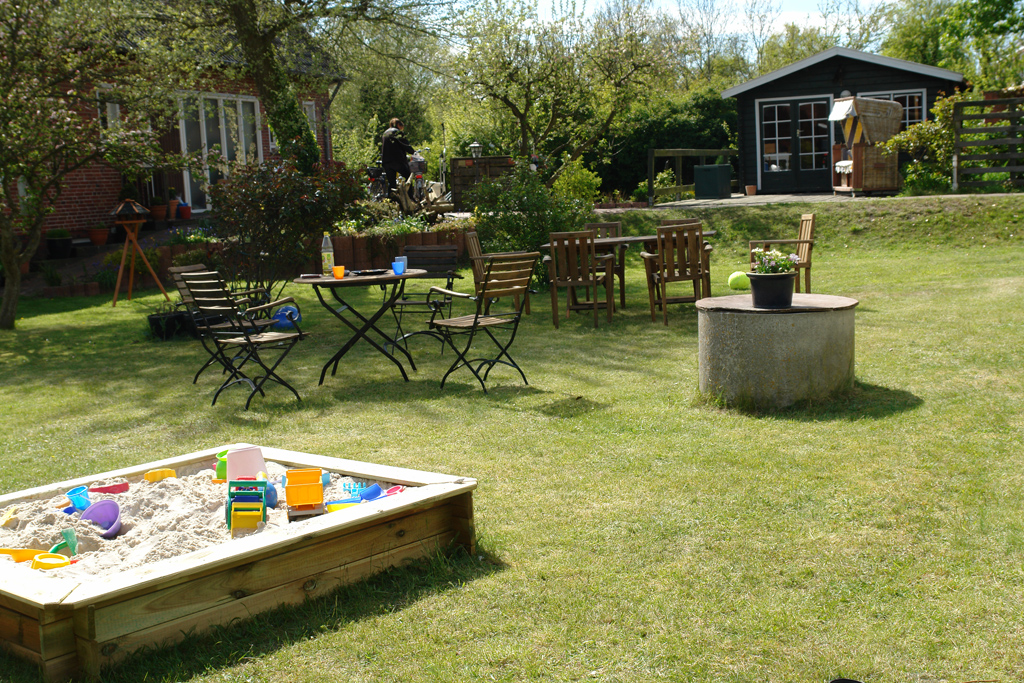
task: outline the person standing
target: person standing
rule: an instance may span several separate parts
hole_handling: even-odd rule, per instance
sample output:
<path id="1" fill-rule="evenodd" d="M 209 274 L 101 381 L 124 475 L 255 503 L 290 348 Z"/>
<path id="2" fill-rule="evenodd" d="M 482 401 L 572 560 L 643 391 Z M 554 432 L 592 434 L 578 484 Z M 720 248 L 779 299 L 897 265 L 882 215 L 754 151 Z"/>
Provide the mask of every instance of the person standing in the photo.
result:
<path id="1" fill-rule="evenodd" d="M 389 128 L 384 132 L 382 140 L 382 165 L 388 178 L 389 188 L 397 189 L 396 175 L 400 174 L 407 178 L 410 174 L 408 155 L 414 153 L 415 149 L 409 143 L 405 137 L 403 123 L 397 118 L 392 118 L 389 123 Z"/>

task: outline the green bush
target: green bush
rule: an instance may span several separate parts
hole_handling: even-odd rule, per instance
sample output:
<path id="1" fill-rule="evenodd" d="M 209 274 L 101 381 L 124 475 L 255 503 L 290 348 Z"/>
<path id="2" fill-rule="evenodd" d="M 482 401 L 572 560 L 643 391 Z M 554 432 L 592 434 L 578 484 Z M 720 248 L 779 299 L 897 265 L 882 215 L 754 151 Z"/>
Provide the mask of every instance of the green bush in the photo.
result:
<path id="1" fill-rule="evenodd" d="M 665 189 L 673 187 L 677 185 L 673 169 L 665 169 L 656 175 L 654 185 L 655 189 Z M 643 180 L 632 193 L 632 197 L 634 201 L 648 201 L 647 181 Z M 655 198 L 656 203 L 660 203 L 673 201 L 672 195 L 662 195 Z"/>
<path id="2" fill-rule="evenodd" d="M 551 189 L 560 196 L 589 203 L 593 203 L 599 197 L 602 180 L 598 175 L 587 168 L 582 159 L 578 158 L 567 163 L 561 173 L 555 180 Z"/>
<path id="3" fill-rule="evenodd" d="M 222 260 L 216 252 L 208 253 L 205 248 L 196 248 L 185 252 L 172 258 L 172 266 L 177 267 L 199 265 L 203 265 L 210 269 L 219 271 L 223 265 Z"/>
<path id="4" fill-rule="evenodd" d="M 529 251 L 539 250 L 539 246 L 549 241 L 549 234 L 553 232 L 579 230 L 593 216 L 592 205 L 561 196 L 549 190 L 526 164 L 518 163 L 513 171 L 494 179 L 484 181 L 470 191 L 469 197 L 475 208 L 473 213 L 484 252 Z"/>
<path id="5" fill-rule="evenodd" d="M 120 265 L 122 254 L 121 250 L 117 250 L 106 254 L 103 258 L 102 263 L 102 267 L 106 269 L 113 269 L 116 278 L 116 273 Z M 143 252 L 146 258 L 154 269 L 158 268 L 159 260 L 159 254 L 156 249 L 145 249 Z M 149 272 L 145 264 L 136 252 L 135 255 L 135 265 L 134 272 L 140 275 Z M 128 253 L 125 257 L 125 274 L 127 274 L 131 266 L 132 253 Z"/>
<path id="6" fill-rule="evenodd" d="M 364 190 L 356 176 L 339 162 L 317 165 L 309 175 L 303 174 L 289 160 L 277 165 L 236 165 L 226 179 L 210 187 L 209 192 L 217 213 L 212 233 L 226 243 L 223 256 L 228 278 L 245 282 L 248 286 L 263 287 L 269 292 L 285 285 L 317 254 L 322 236 L 338 221 L 350 217 L 350 210 L 356 200 L 363 196 Z"/>

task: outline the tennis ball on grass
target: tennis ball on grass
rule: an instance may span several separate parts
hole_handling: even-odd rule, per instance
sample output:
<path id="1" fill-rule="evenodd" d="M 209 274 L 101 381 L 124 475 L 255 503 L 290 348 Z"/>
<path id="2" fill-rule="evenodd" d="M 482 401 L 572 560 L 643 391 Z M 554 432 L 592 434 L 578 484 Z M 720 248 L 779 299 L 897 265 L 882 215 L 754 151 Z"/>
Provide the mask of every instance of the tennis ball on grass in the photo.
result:
<path id="1" fill-rule="evenodd" d="M 749 289 L 750 285 L 749 280 L 746 273 L 742 271 L 736 271 L 729 276 L 728 285 L 731 289 L 738 290 L 744 290 Z"/>

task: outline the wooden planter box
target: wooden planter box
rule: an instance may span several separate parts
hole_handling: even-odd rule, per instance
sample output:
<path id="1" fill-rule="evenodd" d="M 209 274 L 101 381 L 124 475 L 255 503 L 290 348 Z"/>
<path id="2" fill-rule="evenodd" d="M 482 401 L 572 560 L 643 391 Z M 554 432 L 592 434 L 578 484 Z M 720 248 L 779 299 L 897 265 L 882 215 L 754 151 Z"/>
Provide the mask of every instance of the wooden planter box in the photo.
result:
<path id="1" fill-rule="evenodd" d="M 263 447 L 264 459 L 293 467 L 316 467 L 350 476 L 405 485 L 406 492 L 282 528 L 274 528 L 143 567 L 86 579 L 43 576 L 26 581 L 21 571 L 17 582 L 0 574 L 0 644 L 15 655 L 39 664 L 45 680 L 62 680 L 81 673 L 94 677 L 136 649 L 171 644 L 193 631 L 199 632 L 287 604 L 297 604 L 411 559 L 427 556 L 454 543 L 475 551 L 472 493 L 476 480 Z M 249 444 L 235 444 L 0 496 L 0 509 L 23 500 L 53 497 L 74 487 L 117 476 L 138 482 L 149 469 L 213 465 L 215 452 Z"/>

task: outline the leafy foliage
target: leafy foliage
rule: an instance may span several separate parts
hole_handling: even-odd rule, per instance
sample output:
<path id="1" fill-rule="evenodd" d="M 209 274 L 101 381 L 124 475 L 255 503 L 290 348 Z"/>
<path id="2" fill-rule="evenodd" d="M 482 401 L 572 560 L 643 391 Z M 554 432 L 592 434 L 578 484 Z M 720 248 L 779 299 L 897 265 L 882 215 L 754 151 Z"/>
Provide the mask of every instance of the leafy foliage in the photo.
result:
<path id="1" fill-rule="evenodd" d="M 536 173 L 523 163 L 519 163 L 512 172 L 478 184 L 471 192 L 470 198 L 475 205 L 474 216 L 482 246 L 487 252 L 534 251 L 549 240 L 549 232 L 579 230 L 592 215 L 592 205 L 556 194 L 546 187 Z"/>
<path id="2" fill-rule="evenodd" d="M 348 215 L 354 202 L 363 196 L 363 189 L 356 177 L 343 164 L 336 162 L 314 166 L 311 174 L 304 174 L 293 163 L 286 161 L 279 165 L 241 165 L 234 167 L 228 178 L 209 189 L 218 214 L 213 233 L 226 243 L 223 257 L 232 276 L 272 292 L 277 285 L 283 286 L 314 255 L 322 233 L 330 231 L 334 223 Z"/>
<path id="3" fill-rule="evenodd" d="M 794 270 L 796 265 L 799 261 L 799 257 L 795 254 L 786 255 L 776 249 L 765 250 L 764 248 L 757 248 L 752 251 L 753 263 L 752 272 L 772 274 L 779 273 L 785 273 Z"/>
<path id="4" fill-rule="evenodd" d="M 552 186 L 552 190 L 558 195 L 588 203 L 593 202 L 598 198 L 601 185 L 601 178 L 595 173 L 586 167 L 582 160 L 578 158 L 566 161 L 562 168 L 562 173 L 557 177 Z"/>
<path id="5" fill-rule="evenodd" d="M 160 152 L 158 137 L 175 114 L 172 97 L 175 86 L 189 83 L 187 70 L 149 42 L 140 38 L 130 55 L 112 36 L 120 36 L 132 4 L 116 0 L 106 3 L 73 0 L 57 3 L 46 0 L 22 0 L 0 4 L 0 256 L 8 277 L 0 310 L 0 329 L 13 329 L 20 287 L 20 265 L 38 249 L 44 222 L 65 189 L 68 175 L 98 160 L 126 170 L 170 164 L 170 160 Z M 111 83 L 115 86 L 98 93 L 96 83 Z M 106 116 L 96 116 L 101 104 Z"/>
<path id="6" fill-rule="evenodd" d="M 908 152 L 913 156 L 913 162 L 903 169 L 905 194 L 929 194 L 950 186 L 952 175 L 952 157 L 954 146 L 953 107 L 956 102 L 973 99 L 969 93 L 958 92 L 951 96 L 937 99 L 931 110 L 935 120 L 927 120 L 910 126 L 880 145 L 889 153 Z"/>

